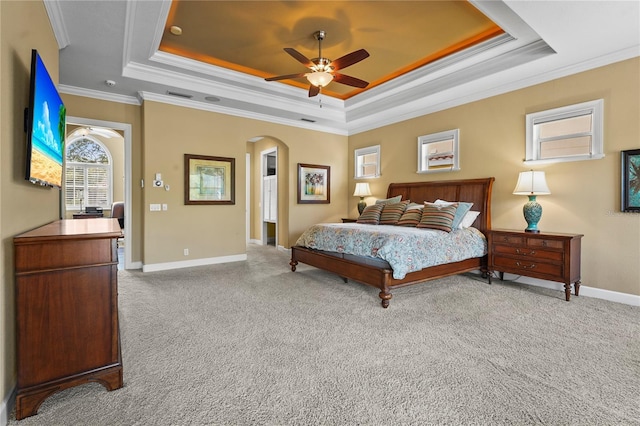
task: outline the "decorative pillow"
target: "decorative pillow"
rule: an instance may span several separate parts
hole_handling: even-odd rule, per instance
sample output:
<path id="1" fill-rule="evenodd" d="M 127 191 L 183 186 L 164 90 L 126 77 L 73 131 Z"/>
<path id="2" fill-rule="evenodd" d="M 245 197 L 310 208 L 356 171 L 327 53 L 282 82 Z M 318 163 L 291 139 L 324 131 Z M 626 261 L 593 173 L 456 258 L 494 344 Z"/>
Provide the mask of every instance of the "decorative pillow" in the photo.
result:
<path id="1" fill-rule="evenodd" d="M 372 224 L 377 225 L 379 222 L 381 214 L 384 204 L 373 204 L 375 205 L 370 205 L 365 208 L 362 213 L 357 220 L 357 223 L 364 224 Z"/>
<path id="2" fill-rule="evenodd" d="M 380 199 L 375 201 L 375 204 L 399 203 L 401 201 L 402 197 L 402 195 L 399 195 L 394 197 L 386 199 Z"/>
<path id="3" fill-rule="evenodd" d="M 384 206 L 380 216 L 379 225 L 395 225 L 399 220 L 405 211 L 410 201 L 408 200 L 397 203 L 391 203 L 381 204 Z"/>
<path id="4" fill-rule="evenodd" d="M 465 215 L 460 225 L 460 229 L 465 229 L 472 226 L 476 218 L 479 216 L 480 212 L 478 211 L 470 211 L 465 214 Z"/>
<path id="5" fill-rule="evenodd" d="M 403 214 L 396 224 L 397 226 L 416 227 L 420 221 L 422 214 L 422 208 L 413 208 L 411 209 L 407 209 Z"/>
<path id="6" fill-rule="evenodd" d="M 451 232 L 454 218 L 457 207 L 457 205 L 448 205 L 429 203 L 425 202 L 425 204 L 420 221 L 417 226 L 417 228 L 427 228 L 441 230 L 447 232 Z"/>
<path id="7" fill-rule="evenodd" d="M 464 202 L 457 202 L 458 205 L 453 221 L 452 229 L 462 229 L 460 225 L 466 213 L 470 210 L 474 203 Z M 457 203 L 455 202 L 450 202 L 438 199 L 433 203 L 435 204 L 448 205 L 452 205 Z"/>

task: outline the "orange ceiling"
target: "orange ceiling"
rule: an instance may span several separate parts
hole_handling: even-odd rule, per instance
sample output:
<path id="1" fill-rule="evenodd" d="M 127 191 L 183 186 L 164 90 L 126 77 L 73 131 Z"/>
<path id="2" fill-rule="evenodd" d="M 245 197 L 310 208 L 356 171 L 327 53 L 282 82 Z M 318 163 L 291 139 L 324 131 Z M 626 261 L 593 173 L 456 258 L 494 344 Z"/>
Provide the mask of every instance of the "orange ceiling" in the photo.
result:
<path id="1" fill-rule="evenodd" d="M 361 47 L 369 51 L 370 57 L 339 72 L 370 82 L 365 90 L 333 82 L 321 90 L 324 95 L 345 99 L 429 63 L 504 33 L 504 31 L 467 1 L 207 1 L 173 0 L 160 46 L 161 51 L 178 55 L 264 78 L 277 75 L 301 73 L 309 70 L 284 51 L 283 47 L 292 47 L 310 59 L 318 57 L 318 43 L 313 34 L 319 30 L 326 31 L 326 37 L 322 44 L 322 56 L 334 60 Z M 270 84 L 289 84 L 303 88 L 309 88 L 305 78 L 294 80 L 284 80 Z M 176 37 L 168 30 L 174 25 L 182 28 L 182 35 Z"/>

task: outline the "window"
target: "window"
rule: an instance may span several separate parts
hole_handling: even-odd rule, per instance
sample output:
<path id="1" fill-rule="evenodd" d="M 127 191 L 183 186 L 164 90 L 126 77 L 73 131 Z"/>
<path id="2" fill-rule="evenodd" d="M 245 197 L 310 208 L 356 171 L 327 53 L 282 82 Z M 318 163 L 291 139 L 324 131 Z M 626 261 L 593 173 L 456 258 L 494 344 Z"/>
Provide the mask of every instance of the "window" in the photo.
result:
<path id="1" fill-rule="evenodd" d="M 66 151 L 65 176 L 65 201 L 67 210 L 80 210 L 88 206 L 94 206 L 110 209 L 112 200 L 112 165 L 111 156 L 108 150 L 102 143 L 88 136 L 83 136 L 72 140 L 67 146 Z"/>
<path id="2" fill-rule="evenodd" d="M 368 147 L 355 150 L 355 178 L 374 178 L 380 176 L 380 145 Z"/>
<path id="3" fill-rule="evenodd" d="M 526 155 L 525 164 L 574 161 L 603 158 L 603 99 L 592 101 L 526 115 Z"/>
<path id="4" fill-rule="evenodd" d="M 455 129 L 418 137 L 418 173 L 429 173 L 445 171 L 455 171 L 460 170 L 459 163 L 459 129 Z"/>

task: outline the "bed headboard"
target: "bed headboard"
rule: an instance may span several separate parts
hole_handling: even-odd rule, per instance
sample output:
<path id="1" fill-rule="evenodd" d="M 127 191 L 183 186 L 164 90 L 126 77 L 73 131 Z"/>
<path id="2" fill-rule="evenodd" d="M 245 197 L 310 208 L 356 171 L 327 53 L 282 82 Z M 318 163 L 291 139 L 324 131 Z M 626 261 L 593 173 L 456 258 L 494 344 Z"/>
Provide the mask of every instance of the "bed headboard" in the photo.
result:
<path id="1" fill-rule="evenodd" d="M 476 219 L 473 226 L 483 232 L 491 229 L 491 200 L 492 186 L 495 179 L 492 177 L 487 178 L 443 181 L 416 182 L 408 183 L 391 183 L 388 188 L 387 197 L 388 198 L 402 194 L 402 200 L 410 200 L 417 203 L 422 203 L 425 201 L 432 202 L 438 199 L 449 201 L 460 201 L 473 203 L 471 210 L 479 211 L 480 215 Z"/>

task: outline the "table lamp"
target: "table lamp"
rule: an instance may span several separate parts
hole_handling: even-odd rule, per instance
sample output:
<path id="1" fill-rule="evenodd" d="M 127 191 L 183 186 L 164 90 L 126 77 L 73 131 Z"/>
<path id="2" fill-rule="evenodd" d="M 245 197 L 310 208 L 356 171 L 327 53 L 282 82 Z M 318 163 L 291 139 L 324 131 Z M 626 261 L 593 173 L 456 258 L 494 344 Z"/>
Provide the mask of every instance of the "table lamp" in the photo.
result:
<path id="1" fill-rule="evenodd" d="M 523 213 L 528 225 L 524 232 L 540 233 L 537 226 L 542 214 L 542 206 L 536 202 L 536 195 L 549 195 L 550 191 L 547 185 L 545 177 L 545 172 L 541 171 L 535 171 L 531 170 L 524 172 L 520 172 L 516 187 L 513 192 L 514 195 L 528 195 L 529 200 L 523 207 Z"/>
<path id="2" fill-rule="evenodd" d="M 359 196 L 360 200 L 358 204 L 358 209 L 360 215 L 366 206 L 366 202 L 364 201 L 364 197 L 371 195 L 370 189 L 368 183 L 356 183 L 356 187 L 353 196 Z"/>

